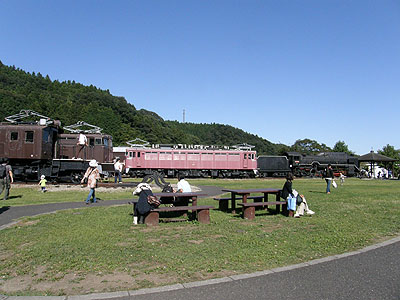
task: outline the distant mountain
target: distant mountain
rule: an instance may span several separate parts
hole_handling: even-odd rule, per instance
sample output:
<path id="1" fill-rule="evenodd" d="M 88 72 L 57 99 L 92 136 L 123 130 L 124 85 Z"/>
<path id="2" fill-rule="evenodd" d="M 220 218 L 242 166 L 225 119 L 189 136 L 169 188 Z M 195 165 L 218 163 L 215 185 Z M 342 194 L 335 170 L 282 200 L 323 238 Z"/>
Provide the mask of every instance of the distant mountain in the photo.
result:
<path id="1" fill-rule="evenodd" d="M 5 117 L 18 113 L 21 109 L 29 109 L 51 118 L 61 120 L 62 125 L 71 125 L 79 121 L 83 121 L 103 128 L 103 132 L 107 133 L 113 136 L 114 145 L 122 145 L 133 138 L 140 138 L 154 144 L 179 144 L 232 145 L 246 143 L 255 146 L 255 150 L 260 154 L 278 154 L 287 149 L 287 146 L 274 144 L 264 139 L 228 125 L 181 123 L 174 121 L 165 121 L 156 113 L 142 109 L 138 111 L 134 105 L 128 103 L 125 98 L 111 95 L 108 90 L 101 90 L 94 86 L 85 86 L 74 81 L 53 81 L 47 76 L 37 73 L 28 73 L 14 66 L 6 66 L 0 62 L 0 120 L 3 121 Z"/>

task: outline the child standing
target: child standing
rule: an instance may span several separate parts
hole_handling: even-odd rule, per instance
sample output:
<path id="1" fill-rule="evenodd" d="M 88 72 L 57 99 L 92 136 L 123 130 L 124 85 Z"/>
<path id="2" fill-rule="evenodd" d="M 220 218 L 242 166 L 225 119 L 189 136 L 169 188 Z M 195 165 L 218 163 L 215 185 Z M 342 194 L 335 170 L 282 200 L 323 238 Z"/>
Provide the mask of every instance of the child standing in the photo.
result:
<path id="1" fill-rule="evenodd" d="M 340 173 L 340 184 L 343 185 L 345 180 L 345 176 L 346 177 L 343 173 Z"/>
<path id="2" fill-rule="evenodd" d="M 41 179 L 38 184 L 39 185 L 41 186 L 41 192 L 46 192 L 46 186 L 47 180 L 45 179 L 45 175 L 43 175 L 42 174 Z"/>

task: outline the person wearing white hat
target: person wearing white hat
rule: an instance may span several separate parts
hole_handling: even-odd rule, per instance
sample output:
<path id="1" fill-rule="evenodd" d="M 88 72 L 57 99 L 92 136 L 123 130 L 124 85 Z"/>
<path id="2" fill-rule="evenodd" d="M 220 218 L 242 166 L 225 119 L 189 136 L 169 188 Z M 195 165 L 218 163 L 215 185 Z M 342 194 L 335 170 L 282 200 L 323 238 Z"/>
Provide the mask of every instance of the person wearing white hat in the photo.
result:
<path id="1" fill-rule="evenodd" d="M 45 175 L 41 175 L 41 179 L 38 184 L 39 185 L 41 186 L 41 192 L 46 192 L 46 186 L 47 180 L 45 179 Z"/>
<path id="2" fill-rule="evenodd" d="M 82 177 L 81 183 L 84 183 L 86 178 L 87 180 L 87 185 L 90 189 L 89 194 L 85 202 L 88 205 L 90 203 L 90 199 L 93 198 L 93 203 L 94 203 L 98 202 L 95 196 L 95 190 L 98 178 L 99 180 L 100 178 L 100 174 L 98 169 L 97 168 L 98 164 L 96 160 L 92 160 L 89 162 L 89 166 L 85 173 L 83 179 Z"/>

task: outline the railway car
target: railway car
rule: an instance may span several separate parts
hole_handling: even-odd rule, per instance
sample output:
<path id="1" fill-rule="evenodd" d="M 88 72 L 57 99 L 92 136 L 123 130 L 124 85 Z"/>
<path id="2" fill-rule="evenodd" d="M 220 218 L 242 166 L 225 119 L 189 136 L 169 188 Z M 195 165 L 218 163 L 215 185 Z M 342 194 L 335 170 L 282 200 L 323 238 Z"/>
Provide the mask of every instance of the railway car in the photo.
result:
<path id="1" fill-rule="evenodd" d="M 253 151 L 248 148 L 238 147 L 234 149 L 218 149 L 206 146 L 164 145 L 154 145 L 151 147 L 132 147 L 126 149 L 125 162 L 126 172 L 132 176 L 137 177 L 142 177 L 157 172 L 163 174 L 168 177 L 175 177 L 180 173 L 188 177 L 211 177 L 216 178 L 235 177 L 240 178 L 255 177 L 257 169 L 256 151 Z"/>
<path id="2" fill-rule="evenodd" d="M 107 162 L 112 161 L 112 137 L 108 135 L 98 132 L 84 133 L 87 135 L 88 145 L 79 152 L 77 143 L 78 133 L 64 133 L 60 122 L 40 115 L 32 111 L 23 110 L 19 114 L 5 118 L 8 122 L 0 122 L 0 158 L 9 158 L 16 180 L 25 181 L 39 180 L 40 176 L 44 175 L 51 181 L 58 181 L 79 182 L 88 166 L 88 162 L 92 159 L 96 159 L 100 164 L 100 170 L 107 168 Z M 34 116 L 40 117 L 40 121 L 20 121 L 24 118 Z"/>
<path id="3" fill-rule="evenodd" d="M 260 177 L 282 177 L 286 176 L 288 172 L 291 172 L 288 159 L 286 156 L 260 156 L 257 158 L 257 162 L 258 172 Z"/>

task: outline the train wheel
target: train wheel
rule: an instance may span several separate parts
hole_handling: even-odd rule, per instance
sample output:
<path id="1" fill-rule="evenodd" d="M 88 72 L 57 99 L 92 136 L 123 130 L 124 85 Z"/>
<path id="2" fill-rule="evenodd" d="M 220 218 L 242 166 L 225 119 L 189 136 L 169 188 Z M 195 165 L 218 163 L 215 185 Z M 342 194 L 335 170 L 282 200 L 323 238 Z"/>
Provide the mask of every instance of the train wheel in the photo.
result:
<path id="1" fill-rule="evenodd" d="M 79 184 L 81 181 L 83 177 L 82 174 L 78 173 L 73 173 L 70 178 L 72 183 L 77 184 Z"/>

